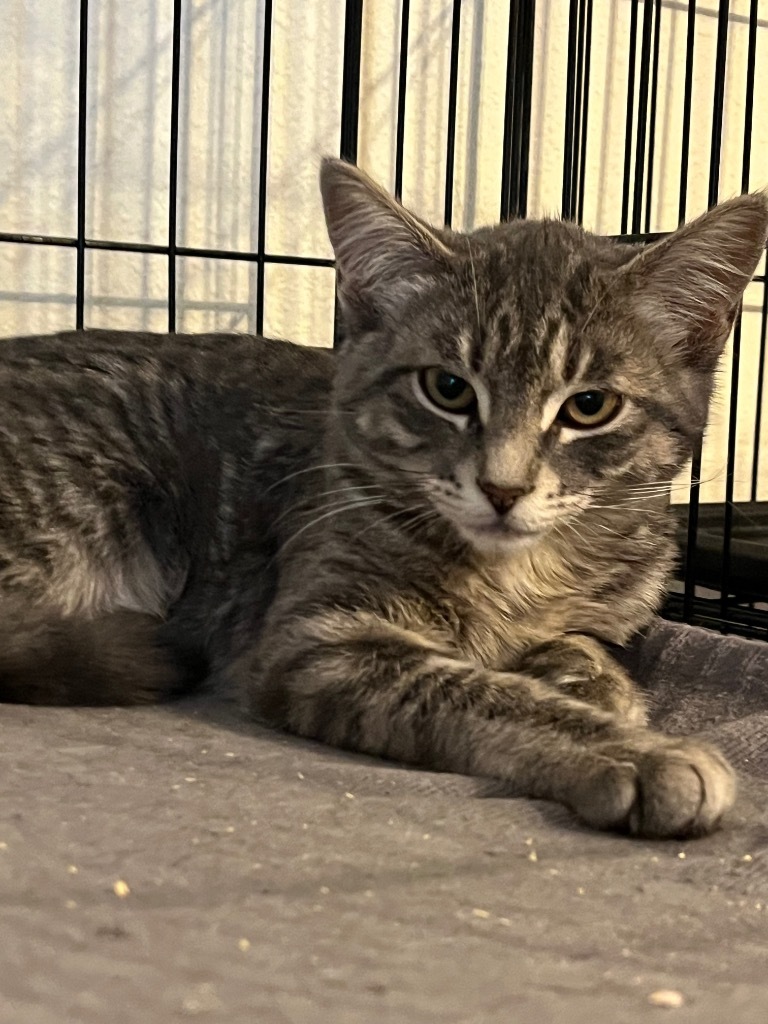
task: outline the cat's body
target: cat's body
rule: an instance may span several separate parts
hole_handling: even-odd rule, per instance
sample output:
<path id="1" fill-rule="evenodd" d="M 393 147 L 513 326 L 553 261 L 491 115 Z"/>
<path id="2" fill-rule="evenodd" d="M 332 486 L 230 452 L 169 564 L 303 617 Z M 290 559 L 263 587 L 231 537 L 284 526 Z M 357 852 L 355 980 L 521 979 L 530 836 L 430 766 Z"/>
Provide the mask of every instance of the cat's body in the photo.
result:
<path id="1" fill-rule="evenodd" d="M 60 615 L 66 624 L 82 620 L 105 620 L 114 612 L 135 612 L 162 621 L 163 657 L 180 653 L 184 658 L 162 679 L 173 679 L 179 670 L 178 687 L 232 659 L 244 614 L 256 622 L 265 612 L 276 573 L 274 525 L 282 499 L 296 500 L 293 486 L 279 482 L 302 465 L 317 462 L 334 359 L 332 352 L 236 335 L 156 335 L 98 330 L 2 341 L 0 368 L 0 575 L 7 605 L 27 607 L 31 598 L 46 623 Z M 93 672 L 71 676 L 65 659 L 57 668 L 58 689 L 47 694 L 48 678 L 41 685 L 40 699 L 93 703 L 152 699 L 152 687 L 136 672 L 135 691 L 126 678 L 94 685 Z M 12 676 L 6 673 L 0 691 L 8 699 L 33 699 L 34 690 L 11 691 Z"/>
<path id="2" fill-rule="evenodd" d="M 644 729 L 643 699 L 602 645 L 623 642 L 649 621 L 663 594 L 675 551 L 666 488 L 704 427 L 713 371 L 740 295 L 764 244 L 768 214 L 760 197 L 744 197 L 643 255 L 560 224 L 515 224 L 462 236 L 428 229 L 350 168 L 331 163 L 324 170 L 326 213 L 340 268 L 347 337 L 339 354 L 256 338 L 159 336 L 100 331 L 2 342 L 0 353 L 0 699 L 35 702 L 88 703 L 156 699 L 206 676 L 242 691 L 257 717 L 300 734 L 425 766 L 504 778 L 521 793 L 562 800 L 594 825 L 657 835 L 693 834 L 711 829 L 733 800 L 733 774 L 718 753 L 692 741 L 671 740 Z M 687 277 L 692 301 L 672 304 L 675 268 Z"/>

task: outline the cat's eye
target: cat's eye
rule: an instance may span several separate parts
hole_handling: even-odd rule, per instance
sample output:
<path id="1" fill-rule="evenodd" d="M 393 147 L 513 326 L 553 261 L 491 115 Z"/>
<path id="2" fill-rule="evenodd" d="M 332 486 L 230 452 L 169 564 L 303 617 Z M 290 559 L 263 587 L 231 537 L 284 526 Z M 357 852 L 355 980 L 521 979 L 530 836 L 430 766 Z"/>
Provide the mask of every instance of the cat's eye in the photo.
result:
<path id="1" fill-rule="evenodd" d="M 595 389 L 577 393 L 569 397 L 560 409 L 557 419 L 563 424 L 570 427 L 584 430 L 604 425 L 609 422 L 617 415 L 621 408 L 622 402 L 621 396 L 613 392 Z"/>
<path id="2" fill-rule="evenodd" d="M 447 370 L 435 366 L 422 371 L 419 376 L 420 385 L 427 398 L 439 408 L 452 413 L 463 415 L 469 414 L 474 408 L 476 404 L 476 394 L 471 385 L 463 378 Z"/>

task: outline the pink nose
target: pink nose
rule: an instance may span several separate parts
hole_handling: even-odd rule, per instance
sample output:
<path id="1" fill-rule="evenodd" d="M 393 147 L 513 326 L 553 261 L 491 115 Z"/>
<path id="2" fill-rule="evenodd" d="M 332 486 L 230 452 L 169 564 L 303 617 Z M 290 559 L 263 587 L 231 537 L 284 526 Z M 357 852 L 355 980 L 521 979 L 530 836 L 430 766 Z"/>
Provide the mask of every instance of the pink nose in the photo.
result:
<path id="1" fill-rule="evenodd" d="M 502 487 L 487 481 L 483 481 L 477 480 L 478 485 L 484 493 L 495 510 L 501 516 L 505 515 L 512 507 L 519 498 L 529 492 L 529 489 L 520 486 L 514 487 Z"/>

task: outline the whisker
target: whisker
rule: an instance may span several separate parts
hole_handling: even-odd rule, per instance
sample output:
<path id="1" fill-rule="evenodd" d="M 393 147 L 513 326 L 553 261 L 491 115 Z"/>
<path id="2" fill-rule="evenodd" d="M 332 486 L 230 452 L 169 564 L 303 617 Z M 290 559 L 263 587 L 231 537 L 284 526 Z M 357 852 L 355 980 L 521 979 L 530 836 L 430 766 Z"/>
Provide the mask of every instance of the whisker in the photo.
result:
<path id="1" fill-rule="evenodd" d="M 581 521 L 577 523 L 569 522 L 563 525 L 570 529 L 572 533 L 576 533 L 581 539 L 590 537 L 598 539 L 599 535 L 594 532 L 593 528 L 595 527 L 616 537 L 623 540 L 630 539 L 628 535 L 614 530 L 602 523 L 586 521 Z M 555 531 L 560 533 L 561 536 L 567 539 L 566 534 L 561 530 L 556 527 Z"/>
<path id="2" fill-rule="evenodd" d="M 284 542 L 276 553 L 275 557 L 281 553 L 302 534 L 312 527 L 325 520 L 331 516 L 359 508 L 366 507 L 382 503 L 382 499 L 378 497 L 361 498 L 359 501 L 346 503 L 325 512 L 300 528 L 299 530 Z"/>
<path id="3" fill-rule="evenodd" d="M 655 498 L 664 498 L 669 496 L 669 491 L 659 491 L 653 492 L 649 491 L 638 495 L 621 499 L 624 502 L 629 503 L 647 500 Z"/>
<path id="4" fill-rule="evenodd" d="M 434 520 L 438 520 L 440 517 L 439 513 L 433 509 L 428 509 L 420 515 L 415 516 L 410 520 L 402 525 L 403 532 L 415 531 L 416 528 Z"/>
<path id="5" fill-rule="evenodd" d="M 402 509 L 398 509 L 394 512 L 382 517 L 375 519 L 359 533 L 357 537 L 361 536 L 374 526 L 378 526 L 400 515 L 419 510 L 424 507 L 424 502 L 420 502 L 416 505 Z"/>
<path id="6" fill-rule="evenodd" d="M 633 492 L 640 491 L 648 487 L 663 486 L 669 486 L 670 489 L 677 490 L 687 490 L 694 487 L 699 487 L 705 484 L 713 482 L 723 477 L 727 471 L 727 466 L 724 465 L 707 477 L 691 478 L 691 480 L 684 480 L 680 481 L 678 477 L 643 482 L 643 483 L 627 485 L 627 490 Z"/>
<path id="7" fill-rule="evenodd" d="M 626 505 L 620 504 L 599 505 L 594 504 L 589 506 L 589 510 L 602 511 L 630 511 L 646 513 L 646 514 L 660 516 L 658 515 L 666 516 L 668 510 L 655 508 L 639 508 L 636 506 L 629 510 Z"/>
<path id="8" fill-rule="evenodd" d="M 284 415 L 319 415 L 326 416 L 330 415 L 332 409 L 330 405 L 324 408 L 318 409 L 298 407 L 295 408 L 272 405 L 268 403 L 262 403 L 252 402 L 249 408 Z M 332 412 L 341 414 L 354 415 L 356 411 L 334 408 Z"/>
<path id="9" fill-rule="evenodd" d="M 467 245 L 473 281 L 473 289 L 477 322 L 478 328 L 481 328 L 481 320 L 479 306 L 479 300 L 478 287 L 474 261 L 471 244 L 468 238 L 467 240 Z"/>
<path id="10" fill-rule="evenodd" d="M 382 499 L 386 496 L 378 483 L 369 485 L 350 485 L 345 487 L 333 489 L 315 494 L 307 494 L 305 498 L 282 512 L 273 522 L 273 526 L 277 524 L 293 513 L 302 514 L 309 514 L 329 508 L 336 504 L 338 499 L 331 502 L 325 502 L 318 504 L 312 504 L 318 499 L 344 493 L 352 495 L 357 491 L 364 490 L 379 489 Z M 370 497 L 373 495 L 361 495 L 361 497 Z M 300 510 L 305 506 L 303 512 Z"/>
<path id="11" fill-rule="evenodd" d="M 268 493 L 275 488 L 292 479 L 303 474 L 337 468 L 361 468 L 356 463 L 348 462 L 334 462 L 336 463 L 319 464 L 297 470 L 285 476 L 268 487 L 264 493 Z"/>

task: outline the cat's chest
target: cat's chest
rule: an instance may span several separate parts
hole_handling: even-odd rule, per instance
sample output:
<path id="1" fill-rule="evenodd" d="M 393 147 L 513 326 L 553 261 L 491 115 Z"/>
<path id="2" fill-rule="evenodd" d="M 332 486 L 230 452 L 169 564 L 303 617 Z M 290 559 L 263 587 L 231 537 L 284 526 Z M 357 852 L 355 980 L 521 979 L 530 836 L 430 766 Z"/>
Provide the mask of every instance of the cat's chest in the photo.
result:
<path id="1" fill-rule="evenodd" d="M 551 578 L 528 560 L 480 572 L 468 572 L 449 575 L 445 582 L 445 595 L 452 612 L 452 630 L 463 655 L 497 669 L 508 667 L 533 644 L 564 632 L 571 628 L 577 599 L 571 580 Z"/>

